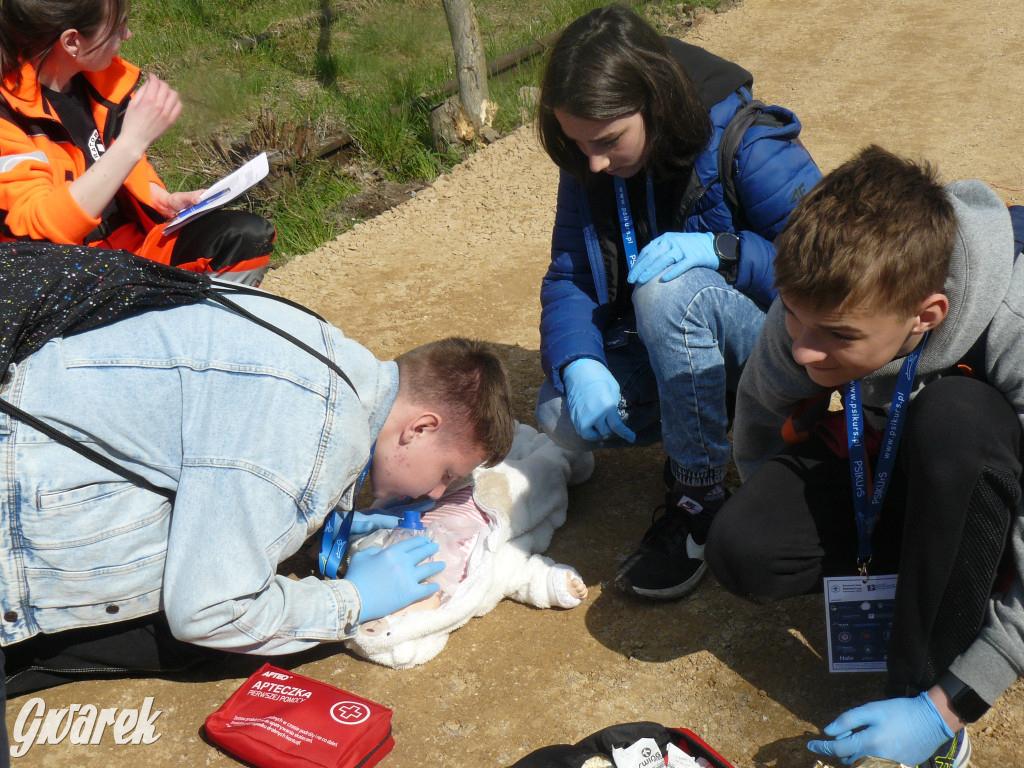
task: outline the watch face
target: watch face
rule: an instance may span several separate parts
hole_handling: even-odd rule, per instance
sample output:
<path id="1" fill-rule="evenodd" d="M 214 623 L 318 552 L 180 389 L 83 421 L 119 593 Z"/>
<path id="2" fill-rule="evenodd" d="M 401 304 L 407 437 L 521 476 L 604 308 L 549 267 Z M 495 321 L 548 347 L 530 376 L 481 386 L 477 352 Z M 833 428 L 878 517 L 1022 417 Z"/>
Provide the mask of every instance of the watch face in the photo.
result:
<path id="1" fill-rule="evenodd" d="M 951 707 L 960 717 L 965 722 L 973 723 L 982 717 L 989 710 L 989 705 L 971 688 L 965 685 L 956 695 L 951 698 Z"/>
<path id="2" fill-rule="evenodd" d="M 721 233 L 715 236 L 714 243 L 715 251 L 719 258 L 722 264 L 732 264 L 738 262 L 739 237 L 731 233 Z"/>

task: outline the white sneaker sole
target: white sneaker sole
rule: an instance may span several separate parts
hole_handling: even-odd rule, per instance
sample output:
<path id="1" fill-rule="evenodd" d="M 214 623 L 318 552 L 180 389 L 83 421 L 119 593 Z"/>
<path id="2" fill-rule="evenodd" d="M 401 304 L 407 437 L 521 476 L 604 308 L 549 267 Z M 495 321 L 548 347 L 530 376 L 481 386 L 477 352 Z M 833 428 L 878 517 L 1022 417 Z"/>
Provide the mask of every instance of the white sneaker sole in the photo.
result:
<path id="1" fill-rule="evenodd" d="M 701 564 L 691 577 L 682 583 L 668 587 L 658 589 L 638 587 L 616 579 L 622 589 L 630 593 L 640 596 L 655 599 L 671 599 L 681 597 L 693 591 L 698 585 L 707 570 L 706 564 L 703 560 L 704 545 L 697 545 L 692 536 L 688 536 L 686 544 L 687 556 L 693 560 L 700 560 Z M 628 570 L 630 563 L 627 559 L 620 571 Z"/>
<path id="2" fill-rule="evenodd" d="M 648 589 L 632 586 L 628 587 L 630 591 L 637 595 L 650 598 L 669 599 L 681 597 L 691 592 L 696 588 L 703 577 L 707 569 L 706 563 L 702 563 L 701 565 L 691 578 L 680 584 L 672 587 L 661 589 Z"/>

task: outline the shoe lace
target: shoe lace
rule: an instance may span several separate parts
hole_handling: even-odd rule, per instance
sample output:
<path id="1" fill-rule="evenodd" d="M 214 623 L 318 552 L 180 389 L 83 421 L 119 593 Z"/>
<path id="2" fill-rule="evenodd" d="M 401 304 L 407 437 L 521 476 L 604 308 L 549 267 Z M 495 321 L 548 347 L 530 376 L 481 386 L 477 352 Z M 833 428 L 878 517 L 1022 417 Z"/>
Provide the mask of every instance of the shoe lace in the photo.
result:
<path id="1" fill-rule="evenodd" d="M 661 504 L 656 507 L 652 514 L 652 523 L 643 540 L 642 545 L 654 549 L 667 552 L 675 549 L 684 544 L 690 532 L 690 514 L 684 510 Z M 663 512 L 659 518 L 658 512 Z"/>

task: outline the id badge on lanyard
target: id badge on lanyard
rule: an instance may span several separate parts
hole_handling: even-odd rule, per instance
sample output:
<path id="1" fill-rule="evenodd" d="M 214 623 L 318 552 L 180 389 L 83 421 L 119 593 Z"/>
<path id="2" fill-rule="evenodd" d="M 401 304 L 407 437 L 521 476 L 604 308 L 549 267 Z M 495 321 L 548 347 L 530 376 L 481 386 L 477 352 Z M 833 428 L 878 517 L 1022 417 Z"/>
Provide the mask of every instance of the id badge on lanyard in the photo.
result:
<path id="1" fill-rule="evenodd" d="M 824 584 L 829 672 L 858 672 L 885 671 L 889 637 L 894 613 L 894 600 L 897 577 L 893 575 L 875 576 L 825 577 Z"/>
<path id="2" fill-rule="evenodd" d="M 915 372 L 928 338 L 926 333 L 920 343 L 905 359 L 900 370 L 883 436 L 873 483 L 869 484 L 869 462 L 864 442 L 864 420 L 859 379 L 846 383 L 844 405 L 846 413 L 851 482 L 858 537 L 858 576 L 825 578 L 824 582 L 829 668 L 832 672 L 867 671 L 884 671 L 893 615 L 897 575 L 868 575 L 871 558 L 871 539 L 894 468 L 896 455 L 914 383 Z"/>

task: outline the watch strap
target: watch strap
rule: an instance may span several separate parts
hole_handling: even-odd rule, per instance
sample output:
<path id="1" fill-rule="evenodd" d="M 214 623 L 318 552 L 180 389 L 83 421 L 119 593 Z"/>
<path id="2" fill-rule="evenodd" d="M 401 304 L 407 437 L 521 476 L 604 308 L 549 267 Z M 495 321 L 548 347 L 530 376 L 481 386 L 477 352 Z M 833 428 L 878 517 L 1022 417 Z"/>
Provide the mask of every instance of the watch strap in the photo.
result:
<path id="1" fill-rule="evenodd" d="M 714 251 L 720 261 L 716 271 L 723 276 L 730 285 L 735 284 L 738 278 L 738 265 L 740 254 L 740 240 L 737 235 L 727 232 L 714 235 Z"/>
<path id="2" fill-rule="evenodd" d="M 975 722 L 987 712 L 990 706 L 976 691 L 948 670 L 940 678 L 937 684 L 950 697 L 950 705 L 953 710 L 964 722 L 971 723 Z"/>

